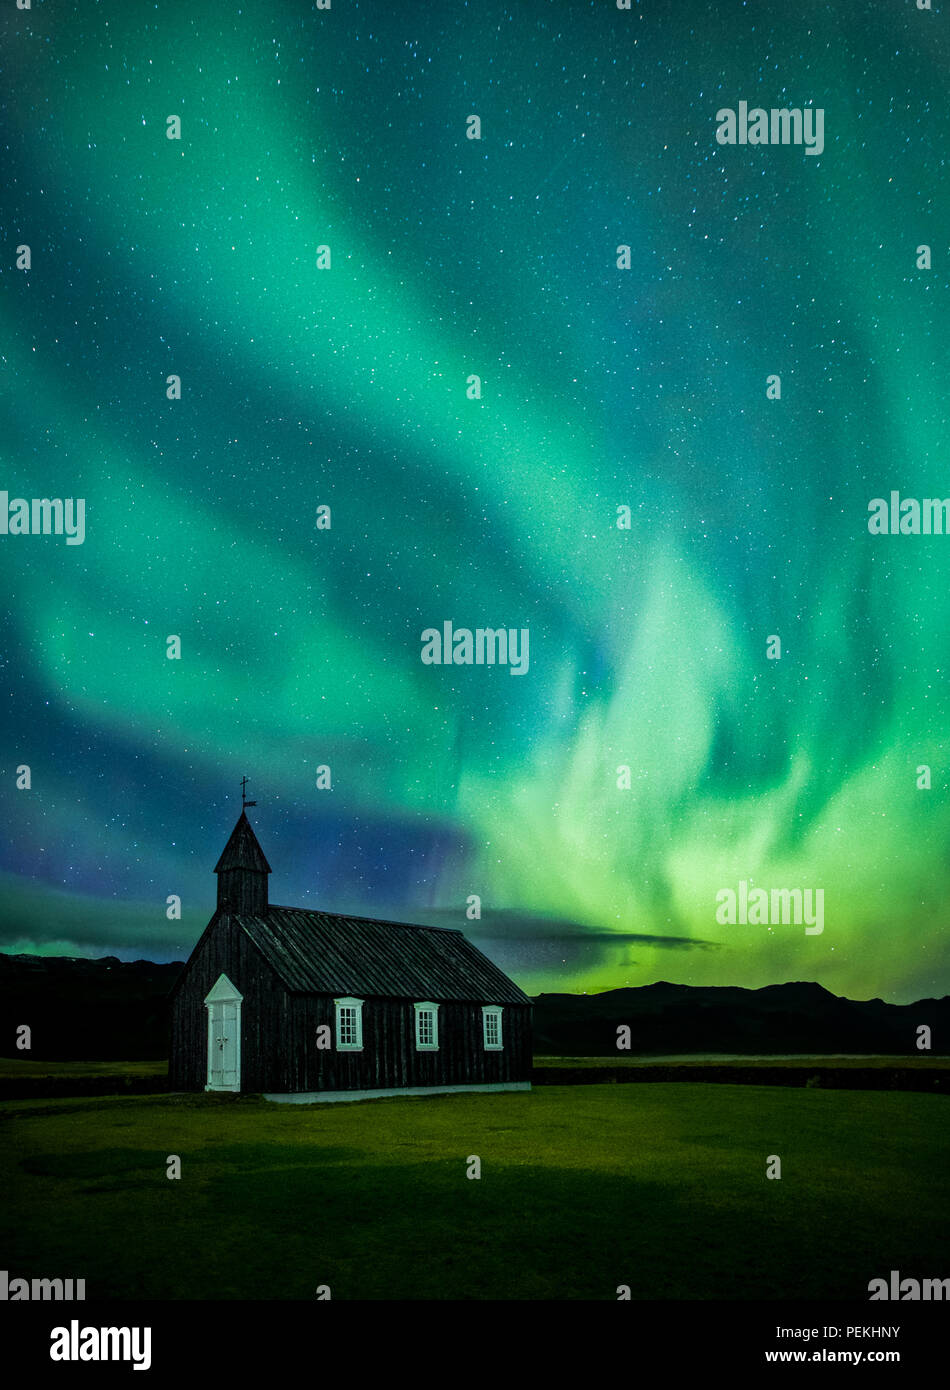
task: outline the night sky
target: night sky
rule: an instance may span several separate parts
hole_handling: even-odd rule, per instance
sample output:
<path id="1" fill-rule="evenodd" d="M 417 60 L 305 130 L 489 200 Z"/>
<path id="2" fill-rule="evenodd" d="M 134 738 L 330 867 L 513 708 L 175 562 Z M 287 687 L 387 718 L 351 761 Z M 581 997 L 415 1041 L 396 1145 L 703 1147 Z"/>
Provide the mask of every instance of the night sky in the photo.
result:
<path id="1" fill-rule="evenodd" d="M 172 3 L 8 4 L 1 11 L 0 486 L 12 497 L 85 498 L 85 537 L 0 535 L 3 604 L 0 885 L 2 950 L 163 960 L 185 957 L 214 908 L 214 864 L 240 811 L 245 774 L 274 902 L 460 926 L 527 990 L 595 990 L 662 980 L 752 987 L 804 978 L 853 997 L 903 1001 L 949 991 L 950 537 L 868 533 L 872 498 L 948 496 L 949 18 L 905 0 L 821 3 L 496 3 Z M 530 669 L 422 664 L 421 632 L 444 624 L 530 630 Z M 717 144 L 716 112 L 740 105 L 824 109 L 824 148 Z M 824 890 L 824 930 L 716 922 L 717 892 L 740 885 Z M 167 895 L 182 896 L 182 920 L 166 919 Z M 481 896 L 482 920 L 465 919 L 469 894 Z"/>

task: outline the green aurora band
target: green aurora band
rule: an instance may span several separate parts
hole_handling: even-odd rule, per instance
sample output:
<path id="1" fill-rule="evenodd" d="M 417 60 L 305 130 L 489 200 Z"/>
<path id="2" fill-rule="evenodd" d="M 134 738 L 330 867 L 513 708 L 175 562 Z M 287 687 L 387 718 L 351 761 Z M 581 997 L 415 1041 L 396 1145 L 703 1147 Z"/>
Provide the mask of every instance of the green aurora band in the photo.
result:
<path id="1" fill-rule="evenodd" d="M 64 16 L 50 6 L 2 16 L 11 175 L 4 190 L 1 478 L 11 496 L 85 496 L 86 542 L 3 537 L 11 700 L 6 725 L 3 949 L 182 956 L 211 910 L 211 870 L 235 812 L 221 801 L 245 771 L 262 797 L 255 824 L 274 870 L 274 899 L 463 925 L 529 989 L 600 989 L 661 979 L 747 986 L 811 978 L 842 994 L 902 1001 L 948 990 L 950 538 L 869 536 L 872 496 L 947 496 L 947 37 L 910 5 L 850 14 L 816 3 L 756 20 L 738 3 L 636 13 L 544 3 L 492 9 L 274 4 L 148 6 L 111 1 Z M 826 152 L 717 147 L 715 111 L 737 101 L 825 107 Z M 420 632 L 443 623 L 530 628 L 531 671 L 421 665 Z M 716 893 L 740 883 L 825 890 L 825 930 L 716 924 Z M 182 923 L 165 921 L 166 893 L 186 901 Z M 332 766 L 333 792 L 314 790 L 316 765 Z M 934 270 L 915 269 L 917 244 L 934 246 Z M 31 272 L 11 268 L 20 242 L 32 245 Z M 467 895 L 481 895 L 483 921 L 465 921 Z M 332 506 L 332 530 L 314 530 L 317 504 Z M 478 111 L 484 139 L 465 140 L 465 118 Z M 164 659 L 169 633 L 182 635 L 183 660 Z M 15 791 L 18 764 L 31 764 L 33 790 Z M 768 373 L 782 375 L 782 401 L 765 399 Z M 165 399 L 168 374 L 181 373 L 183 400 Z M 182 141 L 164 138 L 168 113 L 182 117 Z M 617 245 L 632 246 L 633 270 L 616 270 Z M 483 399 L 466 398 L 469 373 L 483 377 Z M 317 269 L 316 247 L 332 246 L 332 270 Z M 770 635 L 782 637 L 782 660 L 765 659 Z"/>

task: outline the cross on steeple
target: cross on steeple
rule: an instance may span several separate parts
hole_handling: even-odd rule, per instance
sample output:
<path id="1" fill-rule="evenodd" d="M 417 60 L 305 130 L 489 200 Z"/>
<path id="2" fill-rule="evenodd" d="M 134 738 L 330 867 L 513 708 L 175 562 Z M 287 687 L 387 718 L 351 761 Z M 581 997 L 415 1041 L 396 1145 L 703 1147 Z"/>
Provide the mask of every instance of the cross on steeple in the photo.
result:
<path id="1" fill-rule="evenodd" d="M 248 780 L 246 777 L 242 777 L 242 810 L 247 808 L 256 806 L 256 801 L 246 799 L 246 788 Z"/>

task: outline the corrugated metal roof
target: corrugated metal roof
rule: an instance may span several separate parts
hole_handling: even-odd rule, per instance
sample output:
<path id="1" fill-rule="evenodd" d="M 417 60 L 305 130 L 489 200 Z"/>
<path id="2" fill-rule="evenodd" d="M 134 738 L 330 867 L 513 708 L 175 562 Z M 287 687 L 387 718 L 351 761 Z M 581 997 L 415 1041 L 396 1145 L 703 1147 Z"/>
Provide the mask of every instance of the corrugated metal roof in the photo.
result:
<path id="1" fill-rule="evenodd" d="M 233 918 L 260 950 L 289 990 L 304 993 L 407 998 L 418 1000 L 529 1004 L 529 998 L 458 930 L 382 921 L 300 909 L 269 906 L 265 917 L 236 913 Z"/>
<path id="2" fill-rule="evenodd" d="M 241 814 L 213 872 L 218 873 L 237 868 L 242 868 L 267 873 L 271 870 L 243 809 Z"/>

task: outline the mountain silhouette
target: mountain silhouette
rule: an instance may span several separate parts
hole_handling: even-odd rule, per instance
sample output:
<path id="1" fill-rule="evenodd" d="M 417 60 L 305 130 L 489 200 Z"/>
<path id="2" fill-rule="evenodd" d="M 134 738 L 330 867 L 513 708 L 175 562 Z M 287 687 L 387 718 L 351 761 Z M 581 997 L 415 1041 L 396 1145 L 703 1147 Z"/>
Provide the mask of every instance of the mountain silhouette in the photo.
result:
<path id="1" fill-rule="evenodd" d="M 950 996 L 897 1006 L 878 999 L 855 1001 L 837 996 L 815 982 L 789 982 L 751 990 L 739 987 L 684 986 L 662 981 L 644 986 L 618 989 L 592 995 L 551 993 L 534 998 L 534 1053 L 562 1056 L 662 1056 L 706 1054 L 768 1055 L 917 1055 L 917 1028 L 926 1024 L 931 1030 L 931 1055 L 950 1054 Z M 167 1057 L 167 996 L 184 963 L 122 962 L 113 956 L 97 960 L 0 954 L 0 1055 L 38 1060 L 158 1060 Z M 30 1024 L 32 1047 L 28 1054 L 16 1050 L 16 1026 Z M 617 1029 L 630 1027 L 630 1052 L 617 1052 Z"/>
<path id="2" fill-rule="evenodd" d="M 894 1006 L 879 999 L 856 1001 L 836 996 L 816 982 L 789 982 L 751 990 L 739 987 L 682 986 L 663 981 L 645 986 L 613 990 L 594 995 L 542 994 L 534 999 L 534 1049 L 537 1054 L 569 1056 L 623 1056 L 617 1049 L 617 1029 L 629 1026 L 631 1055 L 717 1054 L 764 1055 L 917 1055 L 918 1027 L 928 1025 L 931 1031 L 931 1053 L 950 1052 L 950 996 Z"/>

